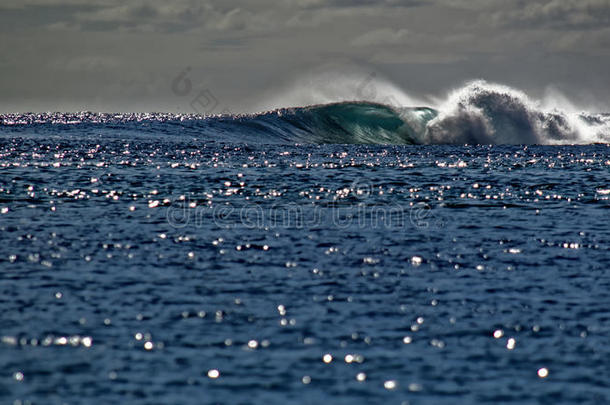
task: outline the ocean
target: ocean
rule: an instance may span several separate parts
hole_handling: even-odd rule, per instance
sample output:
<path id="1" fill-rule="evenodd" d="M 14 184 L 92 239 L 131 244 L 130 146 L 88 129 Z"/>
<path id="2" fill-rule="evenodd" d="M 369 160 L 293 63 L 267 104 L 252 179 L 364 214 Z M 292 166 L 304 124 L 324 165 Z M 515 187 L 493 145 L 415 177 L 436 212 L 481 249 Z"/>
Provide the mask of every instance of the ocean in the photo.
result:
<path id="1" fill-rule="evenodd" d="M 351 404 L 608 403 L 610 366 L 610 227 L 607 222 L 610 205 L 610 115 L 581 112 L 548 111 L 531 107 L 520 94 L 474 86 L 455 99 L 451 108 L 414 107 L 402 109 L 369 102 L 340 103 L 277 110 L 259 114 L 205 117 L 185 114 L 114 114 L 86 113 L 4 114 L 0 120 L 0 404 Z"/>

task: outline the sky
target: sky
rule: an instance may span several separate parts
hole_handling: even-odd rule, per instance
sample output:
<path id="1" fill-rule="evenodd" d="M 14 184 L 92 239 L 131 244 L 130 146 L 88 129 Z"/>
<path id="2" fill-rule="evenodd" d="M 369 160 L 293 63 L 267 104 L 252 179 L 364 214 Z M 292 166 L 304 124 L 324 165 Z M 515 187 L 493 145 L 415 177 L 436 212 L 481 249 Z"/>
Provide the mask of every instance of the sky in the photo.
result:
<path id="1" fill-rule="evenodd" d="M 75 111 L 135 112 L 158 111 L 210 114 L 252 112 L 279 107 L 355 99 L 403 104 L 429 104 L 471 80 L 482 79 L 515 87 L 538 99 L 549 97 L 563 98 L 584 109 L 610 110 L 610 0 L 191 0 L 1 0 L 0 5 L 0 112 Z"/>

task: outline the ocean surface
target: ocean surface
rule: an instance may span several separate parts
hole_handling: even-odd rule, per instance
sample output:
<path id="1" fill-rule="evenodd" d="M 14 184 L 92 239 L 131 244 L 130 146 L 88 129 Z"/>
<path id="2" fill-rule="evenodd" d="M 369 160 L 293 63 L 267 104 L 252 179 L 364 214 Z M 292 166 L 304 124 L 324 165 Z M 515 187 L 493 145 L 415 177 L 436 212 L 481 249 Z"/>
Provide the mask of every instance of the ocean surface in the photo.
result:
<path id="1" fill-rule="evenodd" d="M 535 111 L 525 105 L 517 95 L 469 90 L 471 103 L 459 101 L 451 111 L 425 107 L 401 109 L 374 103 L 345 103 L 274 111 L 256 115 L 205 117 L 165 114 L 16 114 L 0 116 L 0 404 L 8 404 L 499 404 L 605 404 L 610 402 L 610 200 L 610 147 L 606 144 L 608 115 Z"/>

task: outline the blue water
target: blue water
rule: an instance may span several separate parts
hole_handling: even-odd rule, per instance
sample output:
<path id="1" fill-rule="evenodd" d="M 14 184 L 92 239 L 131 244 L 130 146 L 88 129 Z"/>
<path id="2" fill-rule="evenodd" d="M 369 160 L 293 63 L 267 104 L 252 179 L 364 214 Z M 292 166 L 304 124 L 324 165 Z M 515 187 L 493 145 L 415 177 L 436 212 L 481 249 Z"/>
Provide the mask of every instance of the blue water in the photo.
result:
<path id="1" fill-rule="evenodd" d="M 609 403 L 610 347 L 610 226 L 610 148 L 605 144 L 571 145 L 383 145 L 387 143 L 410 143 L 391 108 L 347 105 L 374 110 L 375 119 L 365 119 L 359 110 L 355 121 L 333 111 L 296 121 L 302 110 L 286 110 L 256 117 L 102 116 L 93 114 L 3 116 L 0 142 L 0 404 L 321 404 L 350 404 Z M 539 139 L 521 123 L 523 139 Z"/>

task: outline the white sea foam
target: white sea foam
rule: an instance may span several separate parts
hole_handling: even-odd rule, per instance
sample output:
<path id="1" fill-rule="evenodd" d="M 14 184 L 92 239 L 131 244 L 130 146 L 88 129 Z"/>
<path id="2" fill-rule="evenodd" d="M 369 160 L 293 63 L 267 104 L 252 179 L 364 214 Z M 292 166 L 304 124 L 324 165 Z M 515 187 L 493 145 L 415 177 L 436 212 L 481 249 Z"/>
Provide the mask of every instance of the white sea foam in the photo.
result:
<path id="1" fill-rule="evenodd" d="M 449 93 L 446 99 L 437 106 L 438 116 L 428 123 L 424 139 L 424 143 L 519 144 L 561 144 L 607 142 L 610 140 L 610 116 L 578 111 L 564 100 L 534 100 L 522 91 L 506 86 L 480 80 L 471 82 L 460 88 Z"/>

